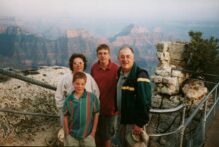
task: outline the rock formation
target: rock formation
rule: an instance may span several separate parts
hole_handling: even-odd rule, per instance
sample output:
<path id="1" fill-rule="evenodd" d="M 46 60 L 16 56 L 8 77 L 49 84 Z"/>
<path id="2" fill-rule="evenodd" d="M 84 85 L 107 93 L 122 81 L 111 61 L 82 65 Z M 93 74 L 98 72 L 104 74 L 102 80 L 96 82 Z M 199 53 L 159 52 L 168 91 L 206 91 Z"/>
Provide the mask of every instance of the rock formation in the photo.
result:
<path id="1" fill-rule="evenodd" d="M 154 90 L 154 94 L 152 100 L 152 107 L 159 109 L 165 109 L 174 108 L 182 104 L 187 105 L 187 115 L 189 115 L 191 109 L 195 107 L 203 98 L 208 91 L 204 84 L 204 82 L 196 79 L 192 79 L 189 73 L 182 70 L 186 68 L 185 67 L 183 54 L 186 50 L 185 49 L 185 43 L 179 42 L 163 42 L 158 44 L 157 45 L 157 55 L 159 63 L 155 71 L 155 75 L 152 76 L 151 79 L 155 84 Z M 155 129 L 157 133 L 163 133 L 172 131 L 179 127 L 181 120 L 182 112 L 175 112 L 173 113 L 164 114 L 158 115 L 153 115 L 150 124 L 150 129 L 153 133 Z M 164 147 L 178 146 L 179 136 L 175 135 L 169 136 L 157 137 L 153 137 L 151 143 L 152 146 L 166 146 Z M 191 134 L 191 127 L 190 129 L 189 129 Z"/>
<path id="2" fill-rule="evenodd" d="M 72 29 L 66 31 L 66 35 L 58 38 L 59 39 L 53 40 L 47 39 L 43 37 L 36 34 L 32 34 L 24 30 L 19 27 L 9 26 L 4 32 L 0 33 L 0 57 L 1 67 L 23 68 L 35 68 L 39 66 L 48 65 L 63 65 L 68 66 L 68 60 L 65 60 L 70 57 L 72 53 L 83 53 L 87 56 L 89 63 L 95 60 L 96 55 L 93 51 L 96 47 L 97 43 L 97 39 L 88 32 L 82 29 Z"/>
<path id="3" fill-rule="evenodd" d="M 156 31 L 150 31 L 146 28 L 139 26 L 133 25 L 129 25 L 111 39 L 97 37 L 93 35 L 88 31 L 84 29 L 66 29 L 65 34 L 56 39 L 50 39 L 46 38 L 41 34 L 34 34 L 27 31 L 27 30 L 17 26 L 11 26 L 0 28 L 2 31 L 0 34 L 0 67 L 24 68 L 33 68 L 46 65 L 49 66 L 55 65 L 68 66 L 68 59 L 72 53 L 81 53 L 85 54 L 88 59 L 88 71 L 89 71 L 91 64 L 95 61 L 96 57 L 96 47 L 101 43 L 107 43 L 111 48 L 111 55 L 113 60 L 117 62 L 117 52 L 120 47 L 125 44 L 132 46 L 135 50 L 136 60 L 140 66 L 147 69 L 151 72 L 157 63 L 156 54 L 155 44 L 162 40 L 168 40 L 168 37 L 163 35 L 162 32 Z"/>
<path id="4" fill-rule="evenodd" d="M 45 138 L 51 136 L 58 127 L 59 122 L 58 118 L 42 117 L 38 116 L 26 115 L 10 113 L 0 112 L 0 120 L 1 118 L 0 127 L 0 145 L 34 145 L 38 145 L 45 146 Z M 55 105 L 54 96 L 54 91 L 49 90 L 38 86 L 34 85 L 12 78 L 7 80 L 0 83 L 0 108 L 14 110 L 23 112 L 27 112 L 57 115 L 57 110 Z M 54 67 L 41 67 L 40 69 L 31 71 L 19 72 L 20 74 L 23 73 L 27 76 L 40 81 L 51 85 L 56 86 L 62 75 L 67 72 L 70 72 L 68 68 L 60 67 L 52 66 Z"/>

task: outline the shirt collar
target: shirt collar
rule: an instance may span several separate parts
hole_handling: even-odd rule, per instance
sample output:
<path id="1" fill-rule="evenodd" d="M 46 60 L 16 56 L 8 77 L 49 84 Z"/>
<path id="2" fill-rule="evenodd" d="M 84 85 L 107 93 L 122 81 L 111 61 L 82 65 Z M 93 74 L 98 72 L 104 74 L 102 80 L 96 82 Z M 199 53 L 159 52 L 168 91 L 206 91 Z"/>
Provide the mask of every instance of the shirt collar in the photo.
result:
<path id="1" fill-rule="evenodd" d="M 112 65 L 111 60 L 109 60 L 109 64 L 107 66 L 105 70 L 110 70 L 110 69 Z M 101 66 L 100 65 L 99 61 L 97 62 L 98 68 L 102 70 Z"/>
<path id="2" fill-rule="evenodd" d="M 87 89 L 85 89 L 81 97 L 80 96 L 80 100 L 82 98 L 86 98 L 87 93 L 86 90 Z M 72 94 L 73 94 L 73 97 L 74 95 L 75 89 Z"/>
<path id="3" fill-rule="evenodd" d="M 130 71 L 127 73 L 125 75 L 121 69 L 120 74 L 121 76 L 126 79 L 129 75 L 130 73 Z"/>

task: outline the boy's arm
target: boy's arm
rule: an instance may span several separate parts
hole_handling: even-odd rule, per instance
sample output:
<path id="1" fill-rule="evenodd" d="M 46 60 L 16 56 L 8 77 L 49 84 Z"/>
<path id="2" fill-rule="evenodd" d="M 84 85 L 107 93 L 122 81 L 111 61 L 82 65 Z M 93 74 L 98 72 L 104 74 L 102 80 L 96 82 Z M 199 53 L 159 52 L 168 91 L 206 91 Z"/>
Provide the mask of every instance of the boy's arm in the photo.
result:
<path id="1" fill-rule="evenodd" d="M 95 102 L 94 106 L 93 110 L 94 108 L 94 117 L 92 130 L 90 136 L 91 134 L 94 138 L 95 136 L 95 135 L 98 123 L 99 118 L 100 104 L 99 99 L 93 94 L 92 94 L 94 97 Z"/>
<path id="2" fill-rule="evenodd" d="M 69 122 L 68 118 L 69 116 L 69 112 L 67 106 L 67 101 L 65 101 L 63 107 L 64 119 L 63 117 L 64 121 L 63 119 L 63 124 L 65 135 L 65 136 L 69 135 L 70 131 L 69 133 L 69 125 L 68 127 Z"/>
<path id="3" fill-rule="evenodd" d="M 98 123 L 99 116 L 99 112 L 98 112 L 96 113 L 95 113 L 94 117 L 93 126 L 90 136 L 91 134 L 94 138 L 95 136 L 96 130 Z"/>
<path id="4" fill-rule="evenodd" d="M 65 115 L 64 118 L 64 131 L 66 136 L 69 135 L 68 121 L 68 116 Z"/>

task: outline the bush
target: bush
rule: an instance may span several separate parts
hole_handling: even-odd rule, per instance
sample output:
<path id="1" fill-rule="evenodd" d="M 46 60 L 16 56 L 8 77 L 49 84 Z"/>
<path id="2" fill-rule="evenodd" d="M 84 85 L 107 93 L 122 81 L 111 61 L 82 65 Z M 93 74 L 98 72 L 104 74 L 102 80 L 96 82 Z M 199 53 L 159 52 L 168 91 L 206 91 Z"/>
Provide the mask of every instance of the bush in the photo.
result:
<path id="1" fill-rule="evenodd" d="M 200 74 L 196 74 L 196 76 L 204 75 L 202 76 L 204 76 L 206 80 L 208 80 L 212 81 L 216 83 L 219 82 L 219 47 L 218 42 L 219 40 L 213 37 L 211 37 L 208 39 L 204 39 L 201 32 L 196 32 L 190 31 L 189 34 L 191 40 L 190 41 L 186 46 L 186 51 L 184 55 L 186 64 L 186 68 Z"/>

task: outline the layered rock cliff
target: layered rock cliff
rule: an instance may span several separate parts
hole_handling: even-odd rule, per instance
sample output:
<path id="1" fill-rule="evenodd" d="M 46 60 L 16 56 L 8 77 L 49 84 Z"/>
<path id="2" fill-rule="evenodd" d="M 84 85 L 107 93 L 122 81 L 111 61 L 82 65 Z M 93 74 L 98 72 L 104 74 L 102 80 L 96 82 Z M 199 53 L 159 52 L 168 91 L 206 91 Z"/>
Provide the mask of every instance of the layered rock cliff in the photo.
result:
<path id="1" fill-rule="evenodd" d="M 137 56 L 136 60 L 140 66 L 147 68 L 151 68 L 150 64 L 151 65 L 156 66 L 157 60 L 156 55 L 156 51 L 155 44 L 162 40 L 165 40 L 169 37 L 164 35 L 160 32 L 149 31 L 148 29 L 140 26 L 134 25 L 133 24 L 126 27 L 119 33 L 113 38 L 111 39 L 112 41 L 112 45 L 118 48 L 124 45 L 129 45 L 133 47 L 135 52 L 136 58 Z"/>
<path id="2" fill-rule="evenodd" d="M 94 52 L 92 51 L 96 46 L 98 40 L 91 36 L 88 32 L 81 30 L 69 30 L 66 32 L 66 36 L 61 37 L 56 40 L 50 40 L 24 31 L 18 27 L 8 27 L 6 31 L 0 34 L 0 51 L 2 67 L 10 67 L 23 68 L 27 67 L 31 68 L 43 65 L 68 65 L 68 59 L 73 52 L 79 52 L 83 53 L 88 57 L 88 61 L 94 60 L 95 56 Z"/>
<path id="3" fill-rule="evenodd" d="M 111 39 L 101 38 L 96 37 L 89 32 L 84 29 L 70 29 L 66 30 L 65 35 L 54 40 L 45 38 L 39 34 L 33 34 L 19 27 L 15 26 L 5 27 L 1 29 L 0 38 L 0 57 L 1 67 L 29 68 L 45 65 L 61 65 L 68 66 L 68 59 L 72 53 L 81 53 L 85 54 L 88 59 L 88 70 L 96 58 L 96 48 L 98 44 L 102 43 L 106 43 L 110 45 L 111 49 L 111 53 L 113 60 L 117 61 L 117 53 L 118 49 L 123 45 L 128 45 L 132 46 L 135 50 L 136 58 L 138 63 L 144 68 L 146 68 L 151 72 L 157 63 L 156 54 L 155 44 L 159 41 L 167 39 L 168 37 L 163 35 L 159 30 L 154 31 L 150 31 L 146 28 L 134 25 L 129 25 Z"/>

